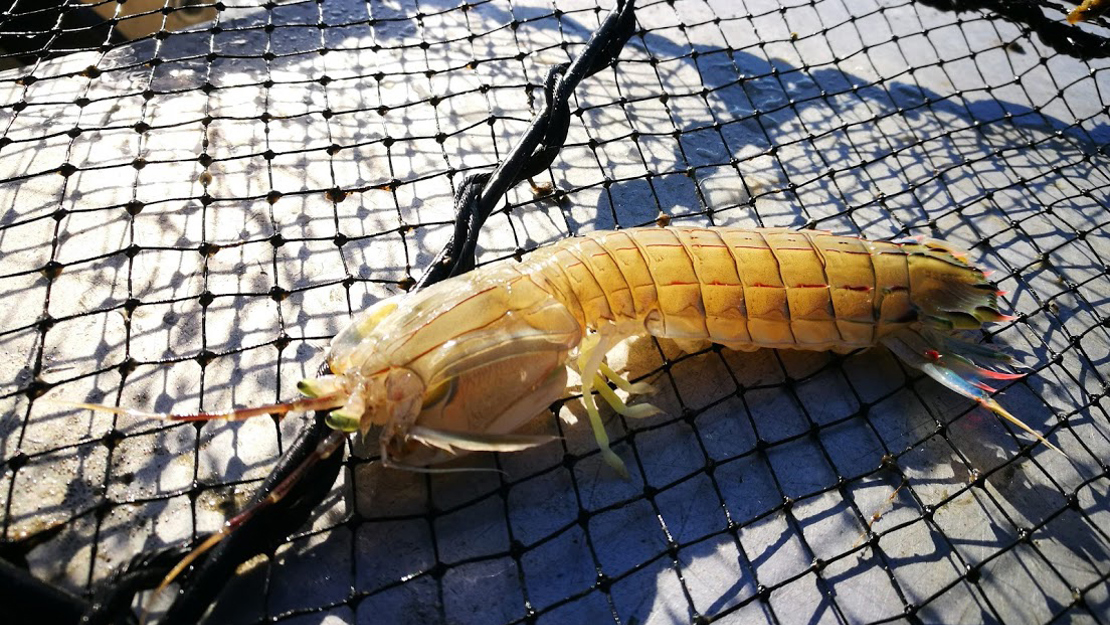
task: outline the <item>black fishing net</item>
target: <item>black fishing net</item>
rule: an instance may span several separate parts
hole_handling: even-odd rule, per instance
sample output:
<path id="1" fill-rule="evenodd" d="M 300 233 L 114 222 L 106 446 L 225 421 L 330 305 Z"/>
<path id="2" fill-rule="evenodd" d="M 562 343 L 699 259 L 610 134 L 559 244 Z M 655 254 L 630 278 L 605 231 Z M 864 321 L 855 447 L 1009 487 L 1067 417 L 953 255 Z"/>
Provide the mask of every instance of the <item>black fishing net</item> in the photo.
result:
<path id="1" fill-rule="evenodd" d="M 480 266 L 581 232 L 652 224 L 811 227 L 874 238 L 935 237 L 967 249 L 973 261 L 991 269 L 1016 320 L 990 325 L 977 337 L 1018 352 L 1030 375 L 1001 385 L 998 401 L 1065 452 L 1061 454 L 901 364 L 882 347 L 853 355 L 710 349 L 687 355 L 669 341 L 632 340 L 611 354 L 612 366 L 656 386 L 660 416 L 631 421 L 606 413 L 606 426 L 633 476 L 625 482 L 601 460 L 573 389 L 533 426 L 563 440 L 522 453 L 469 455 L 452 466 L 494 471 L 428 475 L 381 468 L 375 445 L 352 440 L 291 508 L 244 564 L 228 558 L 209 622 L 511 623 L 1110 622 L 1110 417 L 1107 413 L 1110 346 L 1110 128 L 1106 17 L 1069 25 L 1065 3 L 643 0 L 601 28 L 614 5 L 607 0 L 529 1 L 354 0 L 291 2 L 8 2 L 0 7 L 0 234 L 0 569 L 5 602 L 49 622 L 72 622 L 127 570 L 159 580 L 184 551 L 246 506 L 296 439 L 314 441 L 311 415 L 183 425 L 69 408 L 48 400 L 88 401 L 159 411 L 217 410 L 294 398 L 298 379 L 315 375 L 330 337 L 373 302 L 467 267 L 470 244 Z M 169 591 L 139 595 L 156 618 L 204 575 L 189 572 Z M 486 181 L 511 153 L 525 156 Z M 592 58 L 578 74 L 560 64 Z"/>

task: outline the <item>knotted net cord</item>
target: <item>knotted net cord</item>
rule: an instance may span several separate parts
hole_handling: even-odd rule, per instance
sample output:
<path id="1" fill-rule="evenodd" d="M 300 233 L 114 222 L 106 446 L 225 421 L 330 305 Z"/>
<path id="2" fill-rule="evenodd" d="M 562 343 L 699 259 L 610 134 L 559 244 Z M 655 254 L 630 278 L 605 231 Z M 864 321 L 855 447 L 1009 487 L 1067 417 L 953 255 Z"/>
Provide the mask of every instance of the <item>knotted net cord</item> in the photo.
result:
<path id="1" fill-rule="evenodd" d="M 828 0 L 781 7 L 722 3 L 640 3 L 638 31 L 610 74 L 600 74 L 576 102 L 551 197 L 512 194 L 464 212 L 466 226 L 406 200 L 433 177 L 456 179 L 454 198 L 482 197 L 469 174 L 510 159 L 478 150 L 467 122 L 438 118 L 436 131 L 334 136 L 277 146 L 274 132 L 298 128 L 298 119 L 321 118 L 330 133 L 343 133 L 343 118 L 449 106 L 473 94 L 544 91 L 558 72 L 545 68 L 485 88 L 389 96 L 351 106 L 337 103 L 346 89 L 392 77 L 363 60 L 354 79 L 285 70 L 282 62 L 349 51 L 338 34 L 361 29 L 383 33 L 379 39 L 355 37 L 354 52 L 425 55 L 424 68 L 390 67 L 401 82 L 475 71 L 464 64 L 437 64 L 430 51 L 513 34 L 521 56 L 562 50 L 581 43 L 598 6 L 415 3 L 393 13 L 334 20 L 328 2 L 262 5 L 259 16 L 235 16 L 238 7 L 215 5 L 219 19 L 195 29 L 209 49 L 181 54 L 167 29 L 139 43 L 139 64 L 104 58 L 119 45 L 59 45 L 67 30 L 36 40 L 29 65 L 4 76 L 11 118 L 0 143 L 10 209 L 0 224 L 11 292 L 49 290 L 30 320 L 10 312 L 2 331 L 11 353 L 32 354 L 4 391 L 4 539 L 12 541 L 43 518 L 59 519 L 57 543 L 83 545 L 109 557 L 119 547 L 119 516 L 185 500 L 191 527 L 203 526 L 204 500 L 238 484 L 248 490 L 263 476 L 207 477 L 199 430 L 193 440 L 191 482 L 154 486 L 127 466 L 132 453 L 190 436 L 126 424 L 99 429 L 94 422 L 83 438 L 46 441 L 34 433 L 55 416 L 33 398 L 87 393 L 81 381 L 115 375 L 114 388 L 141 382 L 158 358 L 119 355 L 110 339 L 92 367 L 55 346 L 81 322 L 172 308 L 177 301 L 197 308 L 203 341 L 163 360 L 218 394 L 219 364 L 266 351 L 271 359 L 329 332 L 318 325 L 302 333 L 289 301 L 337 288 L 412 287 L 426 266 L 466 269 L 473 244 L 379 266 L 340 261 L 340 275 L 314 279 L 310 260 L 300 263 L 307 281 L 279 273 L 283 249 L 389 250 L 389 241 L 462 231 L 468 241 L 485 225 L 483 259 L 526 253 L 551 236 L 518 215 L 534 211 L 562 217 L 561 233 L 653 222 L 661 213 L 673 222 L 818 227 L 885 237 L 917 233 L 962 241 L 998 275 L 1021 319 L 987 331 L 986 338 L 1032 352 L 1030 379 L 1007 387 L 1001 399 L 1067 450 L 1075 465 L 1043 454 L 878 353 L 845 358 L 717 351 L 682 356 L 663 344 L 638 351 L 653 364 L 633 370 L 663 385 L 667 418 L 645 424 L 612 420 L 619 448 L 638 476 L 629 486 L 600 471 L 595 455 L 572 427 L 556 454 L 486 460 L 510 471 L 508 476 L 463 481 L 399 476 L 386 483 L 397 494 L 324 522 L 278 548 L 300 552 L 309 579 L 328 573 L 336 582 L 288 599 L 297 554 L 277 556 L 244 621 L 337 613 L 366 621 L 404 605 L 411 620 L 480 621 L 468 607 L 487 601 L 486 622 L 593 622 L 600 613 L 617 622 L 645 621 L 652 614 L 693 622 L 831 615 L 844 621 L 944 621 L 953 602 L 981 620 L 1043 622 L 1078 614 L 1104 622 L 1106 320 L 1105 25 L 1062 26 L 1063 9 L 1051 3 L 952 3 L 959 14 L 937 13 L 912 2 L 843 9 Z M 213 220 L 242 204 L 283 228 L 254 229 L 247 216 L 240 241 L 182 229 L 178 241 L 141 229 L 166 197 Z M 182 251 L 203 259 L 204 290 L 169 294 L 132 283 L 153 253 Z M 302 156 L 332 170 L 301 186 L 219 188 L 234 163 L 255 158 L 263 169 Z M 100 305 L 65 306 L 66 279 L 86 266 L 127 266 L 124 292 Z M 273 302 L 280 330 L 260 341 L 219 341 L 226 302 Z M 343 154 L 396 161 L 407 145 L 442 150 L 447 168 L 350 179 Z M 216 286 L 221 259 L 258 243 L 274 249 L 272 286 Z M 269 93 L 259 114 L 229 109 L 224 95 L 244 86 L 224 81 L 227 65 L 255 60 L 269 69 L 246 83 Z M 144 174 L 183 161 L 201 166 L 199 190 L 147 194 Z M 78 479 L 63 506 L 31 486 L 78 457 L 99 489 Z M 507 108 L 491 100 L 488 116 L 510 140 L 526 135 L 531 99 Z M 137 137 L 133 160 L 80 154 L 89 135 Z M 190 158 L 152 156 L 159 137 L 178 130 L 205 138 Z M 348 221 L 352 198 L 397 205 L 398 221 L 384 226 L 375 212 L 354 218 L 375 224 L 361 231 Z M 312 204 L 301 204 L 310 218 L 299 234 L 287 219 L 288 203 L 326 195 L 332 211 L 315 231 Z M 134 169 L 133 198 L 99 197 L 92 176 Z M 360 502 L 375 474 L 372 455 L 356 453 L 343 468 Z M 201 96 L 203 117 L 168 121 L 161 101 Z M 383 534 L 429 545 L 393 563 L 373 537 Z M 305 85 L 324 95 L 307 113 L 292 112 L 284 91 Z M 109 236 L 111 248 L 74 255 L 66 242 L 86 231 Z M 477 67 L 523 64 L 511 50 L 472 48 Z M 221 139 L 221 132 L 256 123 L 258 146 Z M 100 117 L 114 103 L 143 112 L 135 120 Z M 8 547 L 33 569 L 50 569 L 36 551 Z M 108 79 L 137 78 L 146 88 L 103 91 Z M 87 593 L 105 568 L 91 566 L 74 590 Z M 85 199 L 39 190 L 45 180 L 79 191 Z M 188 394 L 168 380 L 159 402 Z M 104 216 L 128 215 L 131 238 Z M 41 224 L 40 247 L 17 243 Z M 17 5 L 0 19 L 46 12 Z M 87 54 L 65 70 L 65 48 Z M 547 44 L 527 40 L 530 33 L 555 30 Z M 326 566 L 312 569 L 314 552 L 333 555 Z M 555 551 L 579 554 L 545 568 Z M 50 356 L 79 369 L 53 371 Z M 842 525 L 840 533 L 822 532 L 828 518 Z M 73 125 L 66 106 L 88 111 Z M 862 587 L 874 589 L 870 606 L 861 605 Z"/>

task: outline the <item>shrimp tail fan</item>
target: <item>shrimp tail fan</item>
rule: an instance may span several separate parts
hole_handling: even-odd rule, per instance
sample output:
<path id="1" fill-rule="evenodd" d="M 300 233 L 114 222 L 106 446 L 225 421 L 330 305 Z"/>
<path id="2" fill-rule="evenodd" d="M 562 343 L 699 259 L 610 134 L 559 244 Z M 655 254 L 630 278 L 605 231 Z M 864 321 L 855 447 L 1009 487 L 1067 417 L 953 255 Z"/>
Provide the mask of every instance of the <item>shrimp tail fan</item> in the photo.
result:
<path id="1" fill-rule="evenodd" d="M 1004 294 L 987 278 L 988 274 L 968 264 L 964 254 L 944 243 L 924 239 L 919 244 L 906 246 L 910 287 L 910 291 L 920 319 L 924 325 L 949 330 L 963 330 L 978 329 L 983 323 L 1014 320 L 1012 316 L 1001 313 L 998 306 L 998 296 Z"/>
<path id="2" fill-rule="evenodd" d="M 1013 357 L 996 346 L 975 343 L 962 339 L 951 332 L 924 328 L 916 330 L 908 329 L 884 337 L 882 341 L 900 360 L 924 373 L 944 386 L 978 403 L 1000 417 L 1022 429 L 1050 448 L 1062 454 L 1061 450 L 1047 440 L 1039 433 L 1002 407 L 991 395 L 997 390 L 988 383 L 995 381 L 1008 381 L 1021 378 L 1024 374 L 1001 371 L 996 368 L 1005 365 L 1013 366 Z"/>

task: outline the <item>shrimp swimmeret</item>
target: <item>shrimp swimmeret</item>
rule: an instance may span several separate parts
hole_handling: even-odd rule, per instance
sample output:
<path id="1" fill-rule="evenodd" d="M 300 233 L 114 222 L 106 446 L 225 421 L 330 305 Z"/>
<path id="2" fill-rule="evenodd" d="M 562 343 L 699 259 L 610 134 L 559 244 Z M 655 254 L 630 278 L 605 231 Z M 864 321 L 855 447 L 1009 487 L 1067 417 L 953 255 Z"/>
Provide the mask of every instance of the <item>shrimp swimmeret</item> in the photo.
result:
<path id="1" fill-rule="evenodd" d="M 978 328 L 983 322 L 1010 320 L 998 310 L 996 286 L 948 245 L 933 240 L 892 244 L 808 230 L 670 227 L 595 232 L 538 249 L 523 261 L 496 262 L 414 293 L 387 298 L 364 311 L 333 339 L 327 358 L 331 373 L 298 384 L 306 399 L 221 413 L 153 414 L 89 404 L 80 406 L 128 414 L 177 420 L 232 419 L 299 410 L 330 410 L 327 423 L 337 431 L 366 433 L 377 425 L 383 463 L 414 468 L 442 462 L 469 451 L 519 451 L 553 439 L 514 433 L 566 392 L 567 365 L 573 361 L 581 373 L 583 403 L 605 460 L 625 476 L 624 463 L 610 448 L 594 396 L 595 391 L 619 414 L 637 418 L 658 412 L 651 404 L 628 405 L 609 387 L 609 381 L 633 396 L 651 391 L 650 385 L 628 383 L 604 363 L 605 354 L 623 339 L 643 334 L 672 339 L 689 351 L 712 341 L 734 349 L 781 348 L 846 352 L 882 343 L 904 362 L 1013 423 L 1053 449 L 1057 448 L 998 404 L 984 380 L 1021 377 L 978 366 L 977 362 L 1005 363 L 1010 358 L 999 350 L 959 339 L 953 331 Z"/>

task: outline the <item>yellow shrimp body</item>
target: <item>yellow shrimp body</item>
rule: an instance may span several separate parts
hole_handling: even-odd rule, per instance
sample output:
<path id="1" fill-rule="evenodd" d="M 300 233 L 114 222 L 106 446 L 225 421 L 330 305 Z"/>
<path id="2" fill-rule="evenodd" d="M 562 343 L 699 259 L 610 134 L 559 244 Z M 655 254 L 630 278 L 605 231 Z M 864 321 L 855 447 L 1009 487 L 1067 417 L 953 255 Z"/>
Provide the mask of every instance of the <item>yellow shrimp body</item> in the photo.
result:
<path id="1" fill-rule="evenodd" d="M 524 271 L 538 271 L 553 288 L 553 295 L 565 303 L 583 326 L 595 330 L 611 322 L 631 334 L 644 333 L 685 342 L 711 341 L 736 349 L 780 348 L 849 351 L 874 345 L 878 339 L 918 319 L 911 301 L 910 252 L 905 246 L 819 232 L 772 229 L 702 228 L 652 228 L 595 233 L 536 251 Z"/>
<path id="2" fill-rule="evenodd" d="M 1007 319 L 998 311 L 996 287 L 943 243 L 928 241 L 897 243 L 871 241 L 813 231 L 723 228 L 647 228 L 587 234 L 537 250 L 521 263 L 508 259 L 442 282 L 417 293 L 386 299 L 363 313 L 334 339 L 327 359 L 333 375 L 303 383 L 308 395 L 333 397 L 339 409 L 332 412 L 332 427 L 350 432 L 380 426 L 383 460 L 409 466 L 441 462 L 463 451 L 523 449 L 550 440 L 513 433 L 566 391 L 566 366 L 576 357 L 587 414 L 606 459 L 623 472 L 623 464 L 610 450 L 593 395 L 595 389 L 619 413 L 635 418 L 656 412 L 649 404 L 628 406 L 609 389 L 606 378 L 635 395 L 649 389 L 623 381 L 604 365 L 603 356 L 621 339 L 644 334 L 673 339 L 689 349 L 709 340 L 736 349 L 779 348 L 848 351 L 885 343 L 904 361 L 1025 428 L 989 397 L 981 380 L 1017 377 L 977 367 L 972 359 L 1006 360 L 997 350 L 957 340 L 947 330 L 978 327 L 982 322 Z"/>

